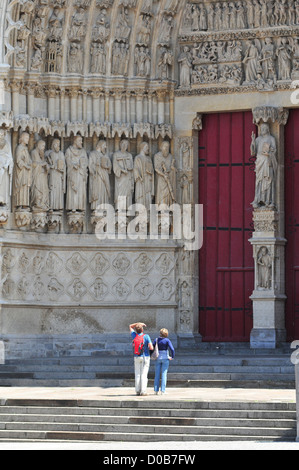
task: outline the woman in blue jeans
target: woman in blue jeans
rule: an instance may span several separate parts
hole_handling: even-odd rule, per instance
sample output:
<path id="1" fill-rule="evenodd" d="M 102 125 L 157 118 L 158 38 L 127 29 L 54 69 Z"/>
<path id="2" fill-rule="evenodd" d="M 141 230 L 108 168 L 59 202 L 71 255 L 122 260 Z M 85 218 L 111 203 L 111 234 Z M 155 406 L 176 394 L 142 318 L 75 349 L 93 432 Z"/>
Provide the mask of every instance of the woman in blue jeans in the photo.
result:
<path id="1" fill-rule="evenodd" d="M 153 346 L 155 349 L 156 341 L 158 341 L 159 356 L 156 360 L 155 369 L 155 374 L 154 389 L 156 396 L 159 391 L 160 380 L 161 376 L 161 393 L 165 395 L 167 380 L 167 375 L 169 367 L 170 360 L 174 359 L 175 353 L 174 347 L 171 342 L 168 338 L 168 329 L 161 329 L 159 338 L 153 342 Z"/>

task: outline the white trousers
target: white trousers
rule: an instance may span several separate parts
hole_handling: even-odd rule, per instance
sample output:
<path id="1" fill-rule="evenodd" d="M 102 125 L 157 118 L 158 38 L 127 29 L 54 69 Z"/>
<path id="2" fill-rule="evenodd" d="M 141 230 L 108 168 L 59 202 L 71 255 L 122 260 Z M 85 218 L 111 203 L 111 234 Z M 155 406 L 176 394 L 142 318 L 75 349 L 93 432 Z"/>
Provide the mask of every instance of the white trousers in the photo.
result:
<path id="1" fill-rule="evenodd" d="M 150 357 L 144 357 L 140 356 L 142 357 L 134 357 L 135 375 L 135 389 L 136 393 L 146 393 L 148 382 L 148 375 L 150 364 Z"/>

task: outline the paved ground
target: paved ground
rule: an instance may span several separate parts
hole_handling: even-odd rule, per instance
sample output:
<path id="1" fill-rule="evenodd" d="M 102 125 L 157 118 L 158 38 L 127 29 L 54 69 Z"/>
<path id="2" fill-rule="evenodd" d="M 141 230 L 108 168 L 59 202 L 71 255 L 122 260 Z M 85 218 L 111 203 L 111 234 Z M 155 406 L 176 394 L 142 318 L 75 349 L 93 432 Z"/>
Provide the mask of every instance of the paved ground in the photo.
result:
<path id="1" fill-rule="evenodd" d="M 148 396 L 144 397 L 136 397 L 133 388 L 121 388 L 81 387 L 67 388 L 61 387 L 57 388 L 53 387 L 46 388 L 30 387 L 0 387 L 0 399 L 33 399 L 37 398 L 42 399 L 67 399 L 90 400 L 147 400 L 160 400 L 209 401 L 239 401 L 274 402 L 296 402 L 296 392 L 292 389 L 233 389 L 211 388 L 169 388 L 166 395 L 160 395 L 156 396 L 152 390 L 148 390 Z"/>
<path id="2" fill-rule="evenodd" d="M 231 389 L 179 388 L 169 388 L 166 396 L 154 395 L 153 391 L 149 389 L 147 397 L 136 397 L 133 388 L 90 388 L 86 387 L 68 388 L 4 387 L 0 387 L 0 400 L 11 399 L 64 399 L 87 400 L 157 400 L 161 401 L 165 400 L 200 401 L 208 401 L 269 402 L 296 402 L 295 390 L 263 389 Z M 142 443 L 142 451 L 172 451 L 185 453 L 189 451 L 210 450 L 299 450 L 299 443 L 232 442 L 165 442 L 161 443 Z M 140 449 L 140 443 L 135 442 L 123 443 L 68 443 L 54 442 L 48 443 L 40 442 L 30 443 L 0 442 L 0 450 L 79 450 L 112 451 L 123 451 L 129 452 Z"/>

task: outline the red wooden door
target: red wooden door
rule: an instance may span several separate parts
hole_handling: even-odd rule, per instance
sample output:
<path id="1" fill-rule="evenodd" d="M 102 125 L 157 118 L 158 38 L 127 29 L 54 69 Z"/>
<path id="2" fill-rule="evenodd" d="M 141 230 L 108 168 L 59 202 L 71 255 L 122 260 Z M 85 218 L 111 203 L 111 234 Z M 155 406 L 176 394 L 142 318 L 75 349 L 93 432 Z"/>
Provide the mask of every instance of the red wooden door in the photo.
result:
<path id="1" fill-rule="evenodd" d="M 254 288 L 254 272 L 253 249 L 248 240 L 252 235 L 252 208 L 251 203 L 254 199 L 255 185 L 254 163 L 250 159 L 251 132 L 256 130 L 253 121 L 251 112 L 239 112 L 205 115 L 203 119 L 203 129 L 199 134 L 199 201 L 204 207 L 204 244 L 199 253 L 200 284 L 199 289 L 199 331 L 205 341 L 249 341 L 252 327 L 252 304 L 250 298 Z"/>
<path id="2" fill-rule="evenodd" d="M 286 252 L 286 293 L 287 297 L 286 306 L 286 319 L 287 341 L 299 340 L 299 109 L 290 110 L 289 119 L 285 131 L 285 207 L 286 237 L 287 241 Z"/>

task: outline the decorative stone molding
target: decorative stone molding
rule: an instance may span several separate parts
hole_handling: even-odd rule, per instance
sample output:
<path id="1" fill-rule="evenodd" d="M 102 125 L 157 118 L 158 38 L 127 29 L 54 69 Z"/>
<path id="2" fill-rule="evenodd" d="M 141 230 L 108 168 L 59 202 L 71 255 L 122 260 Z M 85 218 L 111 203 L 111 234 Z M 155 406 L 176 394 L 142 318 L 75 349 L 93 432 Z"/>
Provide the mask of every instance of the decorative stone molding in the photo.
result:
<path id="1" fill-rule="evenodd" d="M 266 210 L 255 210 L 253 213 L 254 228 L 255 232 L 267 233 L 271 233 L 275 235 L 278 233 L 278 229 L 279 217 L 277 212 L 276 211 Z"/>

